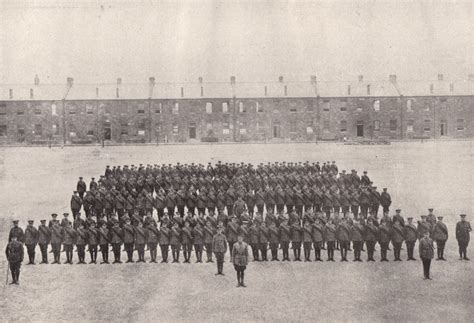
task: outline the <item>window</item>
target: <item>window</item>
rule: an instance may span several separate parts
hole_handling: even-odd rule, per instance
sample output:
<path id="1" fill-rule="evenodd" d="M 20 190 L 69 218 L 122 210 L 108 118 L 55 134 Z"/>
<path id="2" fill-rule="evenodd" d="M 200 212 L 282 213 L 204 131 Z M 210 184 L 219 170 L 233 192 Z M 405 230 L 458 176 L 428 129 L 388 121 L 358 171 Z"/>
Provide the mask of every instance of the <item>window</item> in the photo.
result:
<path id="1" fill-rule="evenodd" d="M 161 114 L 162 112 L 162 103 L 159 103 L 157 107 L 155 109 L 155 113 L 157 114 Z"/>
<path id="2" fill-rule="evenodd" d="M 224 122 L 223 125 L 223 134 L 228 134 L 230 133 L 229 126 L 229 122 Z"/>
<path id="3" fill-rule="evenodd" d="M 138 123 L 137 128 L 140 130 L 145 130 L 146 126 L 145 128 L 145 120 L 140 120 Z"/>
<path id="4" fill-rule="evenodd" d="M 340 123 L 340 131 L 342 132 L 346 132 L 347 130 L 347 121 L 345 120 L 341 120 Z"/>
<path id="5" fill-rule="evenodd" d="M 121 135 L 128 135 L 128 124 L 126 123 L 122 123 L 121 126 Z"/>
<path id="6" fill-rule="evenodd" d="M 391 131 L 396 131 L 397 129 L 397 120 L 395 119 L 391 119 L 389 125 L 390 132 Z"/>
<path id="7" fill-rule="evenodd" d="M 246 111 L 246 110 L 242 101 L 240 101 L 238 105 L 239 107 L 239 113 L 245 113 Z"/>
<path id="8" fill-rule="evenodd" d="M 330 124 L 329 120 L 324 120 L 323 125 L 323 131 L 327 131 L 326 132 L 330 130 Z"/>
<path id="9" fill-rule="evenodd" d="M 256 111 L 259 113 L 263 113 L 264 111 L 263 107 L 260 102 L 256 102 Z"/>
<path id="10" fill-rule="evenodd" d="M 0 115 L 6 115 L 6 104 L 2 104 L 4 103 L 0 104 Z"/>
<path id="11" fill-rule="evenodd" d="M 36 124 L 34 128 L 35 130 L 34 129 L 34 134 L 37 136 L 42 136 L 42 125 L 40 124 Z"/>
<path id="12" fill-rule="evenodd" d="M 297 131 L 297 124 L 295 120 L 292 120 L 290 123 L 290 132 L 292 133 L 296 133 Z"/>
<path id="13" fill-rule="evenodd" d="M 424 122 L 424 126 L 423 130 L 426 132 L 431 130 L 430 124 L 431 126 L 431 120 L 427 119 L 425 119 Z"/>
<path id="14" fill-rule="evenodd" d="M 57 108 L 56 104 L 53 103 L 51 106 L 51 112 L 53 116 L 56 116 L 57 114 Z"/>
<path id="15" fill-rule="evenodd" d="M 222 113 L 228 113 L 228 102 L 223 102 L 222 105 Z"/>
<path id="16" fill-rule="evenodd" d="M 380 100 L 375 100 L 373 105 L 374 109 L 374 111 L 380 111 Z"/>
<path id="17" fill-rule="evenodd" d="M 94 130 L 88 130 L 87 133 L 88 136 L 93 136 L 94 134 Z"/>
<path id="18" fill-rule="evenodd" d="M 86 104 L 86 114 L 89 114 L 87 115 L 93 114 L 93 106 L 90 104 Z"/>
<path id="19" fill-rule="evenodd" d="M 414 120 L 408 120 L 407 123 L 407 133 L 411 133 L 414 132 Z"/>
<path id="20" fill-rule="evenodd" d="M 177 124 L 173 124 L 172 128 L 173 134 L 178 134 L 179 130 L 179 128 Z"/>
<path id="21" fill-rule="evenodd" d="M 52 124 L 52 135 L 57 135 L 58 131 L 58 125 L 56 124 Z"/>
<path id="22" fill-rule="evenodd" d="M 69 110 L 69 114 L 71 115 L 75 115 L 76 114 L 76 110 L 75 107 L 70 107 Z"/>
<path id="23" fill-rule="evenodd" d="M 457 119 L 457 128 L 456 126 L 457 131 L 463 131 L 465 130 L 464 119 Z"/>
<path id="24" fill-rule="evenodd" d="M 174 103 L 174 105 L 172 111 L 173 114 L 179 114 L 179 103 L 178 102 Z"/>
<path id="25" fill-rule="evenodd" d="M 346 112 L 347 110 L 347 108 L 343 106 L 344 107 L 340 107 L 340 111 L 342 112 Z"/>
<path id="26" fill-rule="evenodd" d="M 239 130 L 240 134 L 246 134 L 247 133 L 246 128 L 240 128 Z"/>
<path id="27" fill-rule="evenodd" d="M 296 113 L 297 112 L 297 108 L 295 107 L 290 107 L 290 112 L 292 113 Z"/>
<path id="28" fill-rule="evenodd" d="M 308 134 L 312 134 L 313 132 L 313 121 L 311 120 L 309 121 L 307 121 L 306 128 L 306 133 Z"/>
<path id="29" fill-rule="evenodd" d="M 76 128 L 75 124 L 70 124 L 69 127 L 69 132 L 70 130 L 69 135 L 71 137 L 76 137 L 77 133 L 76 135 Z"/>
<path id="30" fill-rule="evenodd" d="M 374 123 L 374 131 L 380 131 L 381 123 L 379 120 L 375 120 Z"/>
<path id="31" fill-rule="evenodd" d="M 139 104 L 137 111 L 137 114 L 144 114 L 145 112 L 145 108 L 144 104 Z"/>
<path id="32" fill-rule="evenodd" d="M 410 99 L 408 99 L 406 104 L 407 110 L 407 112 L 411 112 L 413 111 L 412 106 L 412 100 Z"/>
<path id="33" fill-rule="evenodd" d="M 40 115 L 42 114 L 41 107 L 42 106 L 36 106 L 34 109 L 34 114 L 36 115 Z"/>
<path id="34" fill-rule="evenodd" d="M 24 107 L 18 107 L 17 110 L 17 115 L 24 115 Z"/>
<path id="35" fill-rule="evenodd" d="M 213 112 L 213 107 L 211 102 L 207 102 L 206 105 L 206 113 L 208 114 L 212 114 Z"/>
<path id="36" fill-rule="evenodd" d="M 447 98 L 446 97 L 442 97 L 441 99 L 440 97 L 440 102 L 444 102 L 443 103 L 447 102 Z"/>
<path id="37" fill-rule="evenodd" d="M 7 126 L 5 125 L 0 125 L 0 137 L 8 136 L 7 135 Z"/>
<path id="38" fill-rule="evenodd" d="M 330 111 L 330 100 L 324 100 L 323 103 L 323 111 L 327 112 Z"/>

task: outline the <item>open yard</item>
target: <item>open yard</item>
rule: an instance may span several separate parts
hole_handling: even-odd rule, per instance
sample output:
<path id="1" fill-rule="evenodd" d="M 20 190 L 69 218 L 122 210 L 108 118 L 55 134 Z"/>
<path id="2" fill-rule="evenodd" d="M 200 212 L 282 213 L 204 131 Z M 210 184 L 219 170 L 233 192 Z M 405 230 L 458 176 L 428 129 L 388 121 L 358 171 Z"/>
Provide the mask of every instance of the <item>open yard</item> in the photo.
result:
<path id="1" fill-rule="evenodd" d="M 0 321 L 216 321 L 268 321 L 277 322 L 300 321 L 445 321 L 472 322 L 474 318 L 474 246 L 470 246 L 472 262 L 459 261 L 453 232 L 460 213 L 467 213 L 469 221 L 474 222 L 474 141 L 441 141 L 437 142 L 392 143 L 386 146 L 354 146 L 338 144 L 290 144 L 143 146 L 39 148 L 0 148 L 0 272 L 5 280 L 6 268 L 4 250 L 11 219 L 18 218 L 23 228 L 28 220 L 49 219 L 51 213 L 69 211 L 69 199 L 79 176 L 84 176 L 87 182 L 102 173 L 106 165 L 180 163 L 234 162 L 303 161 L 322 161 L 336 160 L 340 169 L 366 171 L 379 188 L 388 187 L 393 199 L 393 209 L 401 207 L 403 215 L 417 218 L 433 206 L 436 215 L 444 215 L 450 234 L 446 249 L 447 262 L 432 262 L 433 281 L 423 281 L 421 262 L 357 263 L 340 263 L 336 252 L 336 262 L 288 263 L 251 263 L 246 272 L 247 289 L 235 287 L 235 273 L 226 256 L 225 277 L 214 277 L 215 264 L 181 264 L 59 265 L 22 266 L 21 286 L 4 286 L 0 288 Z M 404 249 L 401 258 L 407 259 Z"/>

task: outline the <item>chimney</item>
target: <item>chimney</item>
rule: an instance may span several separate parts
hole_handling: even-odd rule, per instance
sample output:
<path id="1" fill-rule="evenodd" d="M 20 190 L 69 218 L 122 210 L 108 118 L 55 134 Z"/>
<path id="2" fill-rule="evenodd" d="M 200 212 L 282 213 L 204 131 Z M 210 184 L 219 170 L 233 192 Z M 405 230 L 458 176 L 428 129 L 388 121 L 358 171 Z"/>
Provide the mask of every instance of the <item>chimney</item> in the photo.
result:
<path id="1" fill-rule="evenodd" d="M 283 83 L 284 78 L 282 77 L 284 76 L 279 76 L 279 82 L 282 83 Z"/>
<path id="2" fill-rule="evenodd" d="M 347 95 L 351 95 L 351 85 L 348 85 L 347 90 Z"/>
<path id="3" fill-rule="evenodd" d="M 198 80 L 201 85 L 203 82 L 203 78 L 201 77 L 199 77 Z"/>
<path id="4" fill-rule="evenodd" d="M 359 75 L 358 77 L 358 81 L 361 82 L 363 82 L 363 75 Z"/>
<path id="5" fill-rule="evenodd" d="M 317 80 L 317 77 L 315 75 L 311 75 L 310 80 L 311 80 L 311 84 L 316 84 Z"/>
<path id="6" fill-rule="evenodd" d="M 120 86 L 122 83 L 122 79 L 121 78 L 117 78 L 117 86 Z"/>
<path id="7" fill-rule="evenodd" d="M 434 85 L 432 84 L 430 84 L 430 93 L 433 94 L 434 92 Z"/>
<path id="8" fill-rule="evenodd" d="M 99 89 L 100 88 L 96 87 L 96 98 L 99 98 Z"/>
<path id="9" fill-rule="evenodd" d="M 286 86 L 285 84 L 284 89 L 284 95 L 287 96 L 288 94 L 287 84 Z"/>
<path id="10" fill-rule="evenodd" d="M 36 73 L 34 80 L 35 87 L 36 85 L 37 87 L 40 83 L 40 81 L 38 76 Z"/>
<path id="11" fill-rule="evenodd" d="M 396 83 L 397 81 L 397 76 L 394 74 L 390 75 L 389 74 L 389 79 L 390 83 Z"/>
<path id="12" fill-rule="evenodd" d="M 265 86 L 264 89 L 264 96 L 267 96 L 267 86 Z"/>
<path id="13" fill-rule="evenodd" d="M 116 91 L 116 98 L 119 98 L 120 96 L 119 89 L 117 86 Z"/>
<path id="14" fill-rule="evenodd" d="M 438 74 L 438 81 L 443 81 L 444 77 L 443 74 Z"/>
<path id="15" fill-rule="evenodd" d="M 469 74 L 468 77 L 469 82 L 470 81 L 474 81 L 474 74 Z"/>
<path id="16" fill-rule="evenodd" d="M 369 83 L 367 86 L 367 95 L 368 95 L 372 94 L 370 92 L 371 88 Z"/>
<path id="17" fill-rule="evenodd" d="M 453 92 L 454 90 L 454 83 L 450 83 L 450 92 Z"/>
<path id="18" fill-rule="evenodd" d="M 34 92 L 33 88 L 30 88 L 30 99 L 33 99 L 34 97 Z"/>
<path id="19" fill-rule="evenodd" d="M 155 77 L 149 77 L 149 83 L 150 85 L 154 85 L 155 83 Z"/>
<path id="20" fill-rule="evenodd" d="M 13 89 L 9 89 L 9 99 L 13 99 Z"/>
<path id="21" fill-rule="evenodd" d="M 235 76 L 231 76 L 230 79 L 231 84 L 234 85 L 236 82 L 236 77 Z"/>
<path id="22" fill-rule="evenodd" d="M 71 77 L 67 77 L 67 83 L 68 87 L 72 87 L 73 85 L 73 78 Z"/>
<path id="23" fill-rule="evenodd" d="M 181 87 L 181 97 L 184 97 L 184 87 Z"/>

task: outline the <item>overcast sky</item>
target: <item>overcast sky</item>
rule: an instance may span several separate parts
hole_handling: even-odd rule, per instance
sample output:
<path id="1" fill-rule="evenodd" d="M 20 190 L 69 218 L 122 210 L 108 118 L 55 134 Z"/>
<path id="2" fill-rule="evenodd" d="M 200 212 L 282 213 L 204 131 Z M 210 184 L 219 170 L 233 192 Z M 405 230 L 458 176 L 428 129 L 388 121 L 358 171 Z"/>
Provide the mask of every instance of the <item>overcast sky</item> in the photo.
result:
<path id="1" fill-rule="evenodd" d="M 63 83 L 67 76 L 72 76 L 77 83 L 110 83 L 121 77 L 124 83 L 147 82 L 149 76 L 155 76 L 158 82 L 195 81 L 200 75 L 207 81 L 228 81 L 231 75 L 236 75 L 237 81 L 276 80 L 280 74 L 289 80 L 307 80 L 312 73 L 322 80 L 351 80 L 362 74 L 369 80 L 387 79 L 389 74 L 397 74 L 398 78 L 420 80 L 435 79 L 438 73 L 443 73 L 446 79 L 466 79 L 469 73 L 474 73 L 473 2 L 440 4 L 415 2 L 399 4 L 390 4 L 377 2 L 321 3 L 236 1 L 232 3 L 213 1 L 172 3 L 151 0 L 136 4 L 141 1 L 59 0 L 47 0 L 36 6 L 41 1 L 0 0 L 0 83 L 31 83 L 37 73 L 43 83 Z M 73 4 L 74 8 L 61 8 L 50 5 L 57 3 Z"/>

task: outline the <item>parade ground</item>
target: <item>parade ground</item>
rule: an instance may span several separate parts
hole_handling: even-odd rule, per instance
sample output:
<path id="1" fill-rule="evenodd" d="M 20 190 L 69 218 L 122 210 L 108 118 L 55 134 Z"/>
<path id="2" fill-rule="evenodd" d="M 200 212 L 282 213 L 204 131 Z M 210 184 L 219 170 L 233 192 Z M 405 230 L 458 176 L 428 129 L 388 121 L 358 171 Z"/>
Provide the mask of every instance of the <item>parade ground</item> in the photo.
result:
<path id="1" fill-rule="evenodd" d="M 427 142 L 395 142 L 390 145 L 348 145 L 331 143 L 307 144 L 237 144 L 141 146 L 85 147 L 20 147 L 0 148 L 0 279 L 0 322 L 35 321 L 49 322 L 66 321 L 74 322 L 105 321 L 115 322 L 174 321 L 196 322 L 265 321 L 273 322 L 346 321 L 379 322 L 383 321 L 472 322 L 474 318 L 474 245 L 468 247 L 469 261 L 460 261 L 454 231 L 460 213 L 467 213 L 469 222 L 474 223 L 474 141 L 431 141 Z M 69 200 L 80 175 L 88 182 L 103 173 L 106 165 L 181 163 L 214 163 L 225 162 L 265 163 L 276 161 L 299 162 L 336 161 L 340 169 L 366 171 L 379 190 L 386 186 L 393 199 L 390 215 L 399 207 L 404 217 L 413 216 L 415 222 L 432 207 L 436 215 L 443 215 L 449 231 L 444 262 L 432 261 L 432 280 L 423 280 L 421 261 L 406 261 L 406 246 L 402 252 L 402 262 L 393 262 L 393 251 L 389 251 L 389 262 L 380 262 L 380 248 L 377 244 L 376 262 L 365 262 L 366 253 L 362 254 L 363 263 L 352 262 L 352 252 L 348 253 L 349 262 L 339 263 L 340 256 L 336 250 L 334 262 L 251 262 L 245 273 L 246 288 L 236 288 L 236 278 L 227 253 L 224 268 L 225 276 L 214 276 L 216 264 L 195 264 L 194 253 L 192 263 L 91 265 L 46 265 L 22 266 L 19 286 L 5 286 L 7 264 L 4 253 L 12 218 L 20 220 L 20 226 L 24 228 L 28 220 L 50 219 L 50 214 L 69 212 Z M 417 243 L 415 256 L 419 259 Z"/>

